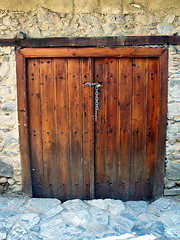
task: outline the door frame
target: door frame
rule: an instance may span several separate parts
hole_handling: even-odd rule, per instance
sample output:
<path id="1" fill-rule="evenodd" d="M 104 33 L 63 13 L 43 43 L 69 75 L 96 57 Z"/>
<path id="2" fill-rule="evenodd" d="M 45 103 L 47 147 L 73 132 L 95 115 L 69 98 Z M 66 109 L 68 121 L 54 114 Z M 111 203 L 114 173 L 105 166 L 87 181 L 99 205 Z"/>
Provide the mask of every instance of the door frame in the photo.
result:
<path id="1" fill-rule="evenodd" d="M 156 170 L 155 177 L 156 185 L 153 191 L 154 198 L 157 198 L 163 195 L 164 185 L 163 187 L 164 177 L 164 163 L 165 151 L 166 129 L 167 100 L 168 67 L 168 52 L 167 48 L 163 47 L 152 48 L 148 47 L 59 47 L 55 48 L 24 48 L 16 50 L 16 59 L 17 81 L 18 109 L 19 130 L 20 142 L 21 161 L 22 167 L 22 175 L 23 193 L 32 197 L 31 171 L 30 173 L 30 148 L 28 134 L 28 125 L 27 92 L 27 84 L 26 63 L 28 58 L 53 57 L 120 57 L 152 57 L 159 58 L 159 68 L 160 72 L 158 100 L 159 101 L 158 116 L 159 116 L 158 123 L 158 134 L 156 148 L 157 155 L 156 166 Z"/>

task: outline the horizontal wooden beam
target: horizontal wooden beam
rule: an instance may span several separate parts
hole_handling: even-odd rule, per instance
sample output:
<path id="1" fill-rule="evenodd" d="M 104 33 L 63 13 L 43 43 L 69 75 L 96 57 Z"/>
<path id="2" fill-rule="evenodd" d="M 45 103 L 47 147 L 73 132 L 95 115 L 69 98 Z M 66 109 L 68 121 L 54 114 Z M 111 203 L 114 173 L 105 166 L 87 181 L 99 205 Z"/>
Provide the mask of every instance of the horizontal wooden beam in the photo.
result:
<path id="1" fill-rule="evenodd" d="M 14 39 L 0 39 L 0 46 L 5 46 L 26 47 L 86 47 L 97 46 L 101 47 L 106 46 L 133 46 L 154 45 L 180 45 L 180 36 L 126 36 L 122 37 L 89 37 L 67 38 L 60 38 L 62 37 L 54 38 L 36 38 Z"/>

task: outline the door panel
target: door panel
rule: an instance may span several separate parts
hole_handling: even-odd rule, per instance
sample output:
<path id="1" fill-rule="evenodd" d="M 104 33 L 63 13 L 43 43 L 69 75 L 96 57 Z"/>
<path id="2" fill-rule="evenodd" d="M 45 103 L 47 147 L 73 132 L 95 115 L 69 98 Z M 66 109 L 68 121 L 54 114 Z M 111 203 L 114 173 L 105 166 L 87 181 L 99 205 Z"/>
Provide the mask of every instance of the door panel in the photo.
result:
<path id="1" fill-rule="evenodd" d="M 55 197 L 64 200 L 78 198 L 83 199 L 100 198 L 110 198 L 128 200 L 152 199 L 157 171 L 156 167 L 159 109 L 159 82 L 160 74 L 158 58 L 138 57 L 109 57 L 75 57 L 27 58 L 27 95 L 30 156 L 33 197 Z M 99 82 L 102 86 L 99 90 L 97 119 L 94 118 L 95 112 L 95 87 L 85 85 L 86 82 Z"/>
<path id="2" fill-rule="evenodd" d="M 91 81 L 92 76 L 90 72 L 91 59 L 68 58 L 48 58 L 44 59 L 42 58 L 39 60 L 28 59 L 28 98 L 29 102 L 28 107 L 30 129 L 29 130 L 30 140 L 31 164 L 31 168 L 33 191 L 34 196 L 39 197 L 56 197 L 63 200 L 75 198 L 89 199 L 92 194 L 92 181 L 94 172 L 93 165 L 94 154 L 93 147 L 93 109 L 92 105 L 93 99 L 93 88 L 85 88 L 84 81 Z M 36 145 L 37 141 L 39 145 Z"/>

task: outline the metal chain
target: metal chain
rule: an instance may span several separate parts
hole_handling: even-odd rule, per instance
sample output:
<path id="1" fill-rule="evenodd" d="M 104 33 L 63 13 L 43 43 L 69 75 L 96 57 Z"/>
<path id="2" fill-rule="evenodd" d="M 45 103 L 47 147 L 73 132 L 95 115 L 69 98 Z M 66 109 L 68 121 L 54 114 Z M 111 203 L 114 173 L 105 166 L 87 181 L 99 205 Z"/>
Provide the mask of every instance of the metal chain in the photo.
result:
<path id="1" fill-rule="evenodd" d="M 94 104 L 95 108 L 95 120 L 96 122 L 98 117 L 99 103 L 99 87 L 95 86 L 95 106 Z"/>

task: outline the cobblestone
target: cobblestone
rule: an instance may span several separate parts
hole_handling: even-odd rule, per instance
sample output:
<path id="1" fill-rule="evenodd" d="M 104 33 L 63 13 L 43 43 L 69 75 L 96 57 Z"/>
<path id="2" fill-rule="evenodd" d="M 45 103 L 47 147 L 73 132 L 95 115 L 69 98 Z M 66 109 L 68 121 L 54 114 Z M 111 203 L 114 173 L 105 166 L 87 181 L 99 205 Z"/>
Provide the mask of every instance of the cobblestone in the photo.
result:
<path id="1" fill-rule="evenodd" d="M 119 200 L 107 199 L 103 200 L 101 199 L 84 201 L 77 199 L 67 201 L 63 203 L 56 199 L 40 199 L 24 197 L 14 198 L 1 195 L 0 198 L 0 240 L 71 240 L 94 240 L 98 239 L 105 240 L 132 239 L 130 240 L 176 240 L 180 239 L 180 222 L 179 218 L 180 210 L 180 198 L 176 197 L 167 197 L 161 198 L 152 203 L 150 203 L 143 201 L 135 201 L 123 202 Z M 117 210 L 119 205 L 119 211 Z M 114 207 L 115 211 L 112 210 Z"/>

